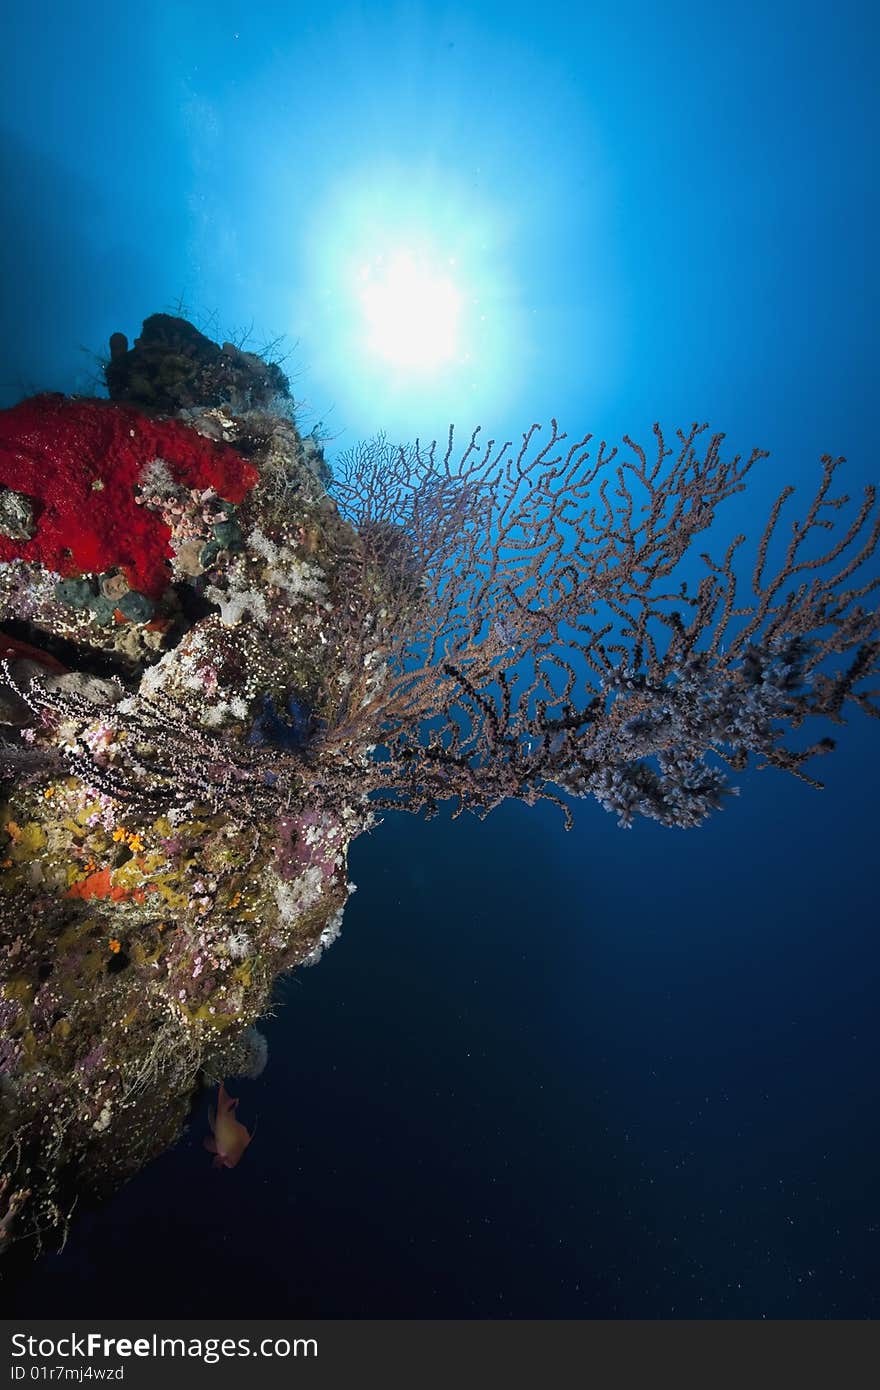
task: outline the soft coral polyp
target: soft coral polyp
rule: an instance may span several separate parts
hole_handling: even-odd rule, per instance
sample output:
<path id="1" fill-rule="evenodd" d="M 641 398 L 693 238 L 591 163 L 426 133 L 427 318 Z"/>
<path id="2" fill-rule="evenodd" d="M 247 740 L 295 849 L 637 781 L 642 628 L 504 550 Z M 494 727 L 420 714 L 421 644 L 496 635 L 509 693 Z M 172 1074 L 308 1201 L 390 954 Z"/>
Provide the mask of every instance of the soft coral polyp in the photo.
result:
<path id="1" fill-rule="evenodd" d="M 259 478 L 255 468 L 229 447 L 206 439 L 179 421 L 150 419 L 136 410 L 96 399 L 71 400 L 56 394 L 36 396 L 0 413 L 0 483 L 34 499 L 36 534 L 29 540 L 14 540 L 0 535 L 0 560 L 26 559 L 66 576 L 121 567 L 131 588 L 158 599 L 169 582 L 169 530 L 159 516 L 137 503 L 135 490 L 143 466 L 158 457 L 166 462 L 174 479 L 188 488 L 212 488 L 224 499 L 239 504 Z"/>

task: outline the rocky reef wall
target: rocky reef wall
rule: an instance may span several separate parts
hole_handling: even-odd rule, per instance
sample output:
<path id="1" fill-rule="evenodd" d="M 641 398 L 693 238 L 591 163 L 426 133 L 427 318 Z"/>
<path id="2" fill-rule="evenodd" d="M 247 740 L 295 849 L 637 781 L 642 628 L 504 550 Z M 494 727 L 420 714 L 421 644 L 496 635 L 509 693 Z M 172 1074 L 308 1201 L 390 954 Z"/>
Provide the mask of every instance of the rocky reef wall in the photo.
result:
<path id="1" fill-rule="evenodd" d="M 346 850 L 370 819 L 365 800 L 312 797 L 310 771 L 324 730 L 365 674 L 351 669 L 338 630 L 368 598 L 351 582 L 359 541 L 326 492 L 330 475 L 318 440 L 300 433 L 287 381 L 277 365 L 209 339 L 183 320 L 156 314 L 132 347 L 115 334 L 105 372 L 110 400 L 36 396 L 0 416 L 0 1248 L 61 1238 L 78 1199 L 105 1195 L 178 1138 L 201 1078 L 216 1080 L 255 1063 L 254 1021 L 265 1011 L 277 975 L 315 960 L 338 933 L 347 896 Z M 351 747 L 352 766 L 367 752 Z"/>

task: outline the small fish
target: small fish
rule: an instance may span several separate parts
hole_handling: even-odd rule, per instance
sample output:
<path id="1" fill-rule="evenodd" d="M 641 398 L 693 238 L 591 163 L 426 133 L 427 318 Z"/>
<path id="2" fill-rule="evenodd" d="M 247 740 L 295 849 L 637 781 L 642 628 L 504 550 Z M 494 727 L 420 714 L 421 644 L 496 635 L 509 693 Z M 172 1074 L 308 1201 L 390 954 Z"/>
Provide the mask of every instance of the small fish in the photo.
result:
<path id="1" fill-rule="evenodd" d="M 216 1111 L 212 1108 L 209 1113 L 209 1118 L 212 1134 L 204 1139 L 204 1145 L 207 1150 L 215 1155 L 213 1164 L 215 1168 L 232 1168 L 236 1166 L 252 1137 L 245 1126 L 235 1118 L 235 1110 L 239 1103 L 238 1099 L 229 1097 L 221 1080 L 218 1090 L 218 1099 Z"/>

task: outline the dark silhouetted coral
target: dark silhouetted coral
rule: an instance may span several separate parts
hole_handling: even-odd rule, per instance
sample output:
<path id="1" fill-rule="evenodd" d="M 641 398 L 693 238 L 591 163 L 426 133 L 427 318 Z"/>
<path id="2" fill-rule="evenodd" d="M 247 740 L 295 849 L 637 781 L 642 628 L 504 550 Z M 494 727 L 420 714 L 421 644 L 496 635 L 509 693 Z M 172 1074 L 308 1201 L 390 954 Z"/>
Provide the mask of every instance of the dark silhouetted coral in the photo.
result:
<path id="1" fill-rule="evenodd" d="M 148 317 L 130 350 L 124 334 L 114 333 L 110 340 L 110 357 L 103 370 L 110 399 L 167 415 L 196 407 L 228 406 L 236 412 L 266 408 L 277 398 L 289 397 L 289 381 L 278 365 L 226 342 L 219 346 L 184 318 L 162 313 Z"/>

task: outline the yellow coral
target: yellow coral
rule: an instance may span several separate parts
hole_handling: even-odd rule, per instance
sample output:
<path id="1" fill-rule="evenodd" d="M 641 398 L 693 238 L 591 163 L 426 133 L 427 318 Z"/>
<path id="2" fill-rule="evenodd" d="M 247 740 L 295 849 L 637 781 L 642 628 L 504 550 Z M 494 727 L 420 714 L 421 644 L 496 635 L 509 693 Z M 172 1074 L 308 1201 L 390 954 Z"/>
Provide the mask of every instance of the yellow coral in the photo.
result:
<path id="1" fill-rule="evenodd" d="M 129 891 L 143 884 L 144 878 L 141 868 L 134 859 L 131 859 L 114 871 L 113 876 L 113 884 Z"/>
<path id="2" fill-rule="evenodd" d="M 35 821 L 29 821 L 14 838 L 15 847 L 13 851 L 13 858 L 19 861 L 33 859 L 47 846 L 47 835 L 43 828 Z"/>
<path id="3" fill-rule="evenodd" d="M 155 885 L 161 897 L 169 907 L 181 910 L 186 909 L 189 899 L 189 895 L 174 888 L 170 882 L 168 877 L 163 875 L 155 878 Z"/>

